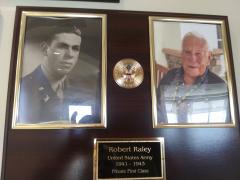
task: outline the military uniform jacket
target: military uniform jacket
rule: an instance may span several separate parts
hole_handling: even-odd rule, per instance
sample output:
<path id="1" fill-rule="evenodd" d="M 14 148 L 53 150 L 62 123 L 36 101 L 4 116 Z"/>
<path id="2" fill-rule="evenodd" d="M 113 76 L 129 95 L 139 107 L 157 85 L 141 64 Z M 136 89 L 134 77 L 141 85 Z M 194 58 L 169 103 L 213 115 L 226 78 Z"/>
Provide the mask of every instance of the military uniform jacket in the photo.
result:
<path id="1" fill-rule="evenodd" d="M 20 88 L 19 109 L 19 113 L 17 123 L 38 123 L 51 121 L 64 120 L 68 119 L 68 106 L 69 102 L 64 100 L 59 99 L 56 94 L 52 89 L 50 84 L 39 65 L 32 73 L 26 76 L 22 79 Z"/>

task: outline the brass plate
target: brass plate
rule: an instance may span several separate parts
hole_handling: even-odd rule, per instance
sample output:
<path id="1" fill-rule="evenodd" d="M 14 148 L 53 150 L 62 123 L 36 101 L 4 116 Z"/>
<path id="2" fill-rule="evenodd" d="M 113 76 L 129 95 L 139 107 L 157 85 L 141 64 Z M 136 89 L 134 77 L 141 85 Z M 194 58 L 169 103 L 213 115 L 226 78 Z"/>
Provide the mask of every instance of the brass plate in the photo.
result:
<path id="1" fill-rule="evenodd" d="M 144 73 L 142 66 L 135 60 L 130 58 L 127 58 L 120 60 L 115 66 L 113 70 L 113 76 L 115 81 L 119 86 L 123 88 L 130 89 L 138 87 L 142 82 L 143 81 Z"/>
<path id="2" fill-rule="evenodd" d="M 152 138 L 94 138 L 93 170 L 94 174 L 93 173 L 94 180 L 144 180 L 166 180 L 165 159 L 164 137 L 154 137 Z"/>

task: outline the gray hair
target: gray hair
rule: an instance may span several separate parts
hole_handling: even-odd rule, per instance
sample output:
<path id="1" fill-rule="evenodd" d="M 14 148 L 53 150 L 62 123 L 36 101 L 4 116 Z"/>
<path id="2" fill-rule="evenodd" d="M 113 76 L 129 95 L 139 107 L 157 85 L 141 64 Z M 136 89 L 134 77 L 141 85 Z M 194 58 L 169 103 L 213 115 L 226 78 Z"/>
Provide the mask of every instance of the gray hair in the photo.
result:
<path id="1" fill-rule="evenodd" d="M 206 39 L 203 35 L 195 31 L 191 31 L 191 32 L 186 33 L 183 38 L 182 41 L 182 46 L 183 48 L 183 43 L 184 43 L 186 39 L 191 38 L 195 38 L 203 42 L 203 43 L 207 48 L 208 50 L 209 48 L 208 41 Z"/>

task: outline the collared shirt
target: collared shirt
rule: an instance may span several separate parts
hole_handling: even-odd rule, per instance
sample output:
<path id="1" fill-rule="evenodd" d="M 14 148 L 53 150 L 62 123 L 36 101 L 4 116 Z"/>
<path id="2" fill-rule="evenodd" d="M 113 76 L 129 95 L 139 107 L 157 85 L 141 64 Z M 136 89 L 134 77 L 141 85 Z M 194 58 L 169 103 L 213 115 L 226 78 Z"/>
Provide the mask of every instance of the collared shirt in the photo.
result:
<path id="1" fill-rule="evenodd" d="M 205 73 L 197 78 L 193 85 L 184 85 L 184 72 L 183 68 L 177 68 L 169 71 L 163 78 L 160 82 L 157 92 L 157 100 L 158 104 L 157 108 L 158 112 L 158 121 L 161 123 L 209 123 L 214 120 L 213 117 L 213 113 L 218 113 L 220 118 L 214 121 L 222 122 L 229 121 L 229 113 L 228 90 L 225 81 L 213 73 L 208 69 L 206 69 Z"/>
<path id="2" fill-rule="evenodd" d="M 177 85 L 183 84 L 184 86 L 184 71 L 182 67 L 181 68 L 177 68 L 169 71 L 170 72 L 166 74 L 162 80 L 161 79 L 160 85 L 167 84 L 173 84 Z M 201 84 L 206 84 L 219 83 L 224 83 L 224 80 L 223 80 L 215 75 L 216 76 L 212 78 L 208 77 L 210 73 L 211 76 L 212 74 L 208 68 L 207 68 L 203 75 L 197 77 L 194 83 L 194 85 Z M 171 80 L 171 81 L 168 80 L 172 79 Z"/>
<path id="3" fill-rule="evenodd" d="M 53 78 L 51 78 L 45 67 L 42 65 L 41 64 L 41 68 L 44 75 L 45 75 L 49 82 L 54 92 L 56 92 L 57 96 L 61 99 L 65 98 L 64 97 L 64 92 L 63 94 L 64 90 L 65 82 L 67 76 L 65 76 L 60 79 L 56 81 L 56 79 L 54 82 Z"/>

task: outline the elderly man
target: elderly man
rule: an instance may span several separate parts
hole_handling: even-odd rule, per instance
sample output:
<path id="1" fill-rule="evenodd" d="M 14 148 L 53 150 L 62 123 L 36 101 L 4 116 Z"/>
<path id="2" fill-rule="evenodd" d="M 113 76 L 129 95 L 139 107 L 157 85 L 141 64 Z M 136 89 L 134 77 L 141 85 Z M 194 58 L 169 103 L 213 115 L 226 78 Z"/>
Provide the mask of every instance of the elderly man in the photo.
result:
<path id="1" fill-rule="evenodd" d="M 209 70 L 208 66 L 210 63 L 211 53 L 209 50 L 208 43 L 204 37 L 197 33 L 193 32 L 189 32 L 184 37 L 182 43 L 182 67 L 173 69 L 166 74 L 161 81 L 157 92 L 158 108 L 158 120 L 160 124 L 169 123 L 210 123 L 212 120 L 210 116 L 211 112 L 215 112 L 217 108 L 214 109 L 214 103 L 221 104 L 222 103 L 221 109 L 226 112 L 222 114 L 222 119 L 215 119 L 216 121 L 222 123 L 227 120 L 229 120 L 228 97 L 228 90 L 225 81 Z"/>
<path id="2" fill-rule="evenodd" d="M 81 33 L 80 29 L 73 25 L 58 26 L 45 27 L 48 29 L 46 40 L 41 43 L 41 46 L 44 57 L 42 62 L 34 71 L 23 78 L 21 84 L 19 104 L 19 111 L 17 123 L 30 124 L 50 122 L 70 121 L 69 116 L 69 106 L 79 104 L 79 99 L 77 98 L 80 92 L 76 92 L 76 90 L 69 82 L 68 76 L 75 66 L 79 58 L 81 39 Z"/>

